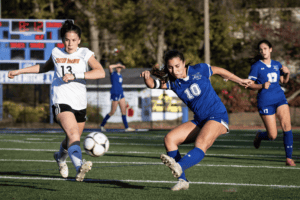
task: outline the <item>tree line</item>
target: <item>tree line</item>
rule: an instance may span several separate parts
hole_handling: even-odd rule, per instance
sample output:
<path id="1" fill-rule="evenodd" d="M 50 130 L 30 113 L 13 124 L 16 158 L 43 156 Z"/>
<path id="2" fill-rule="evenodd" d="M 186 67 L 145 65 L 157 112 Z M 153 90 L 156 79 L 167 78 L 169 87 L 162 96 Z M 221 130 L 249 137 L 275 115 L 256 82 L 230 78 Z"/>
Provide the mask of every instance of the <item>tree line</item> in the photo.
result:
<path id="1" fill-rule="evenodd" d="M 171 49 L 177 49 L 183 52 L 187 61 L 193 64 L 204 62 L 204 0 L 199 0 L 2 0 L 2 7 L 1 18 L 31 19 L 74 19 L 75 23 L 82 28 L 82 46 L 88 47 L 95 52 L 96 57 L 106 68 L 109 64 L 121 60 L 129 68 L 146 68 L 162 65 L 164 52 Z M 300 7 L 300 0 L 275 0 L 271 1 L 261 0 L 209 0 L 211 65 L 222 67 L 244 78 L 248 76 L 251 60 L 256 54 L 255 48 L 258 41 L 264 38 L 268 39 L 274 44 L 273 59 L 280 59 L 288 62 L 300 58 L 300 33 L 299 22 L 293 21 L 287 13 L 270 9 L 270 17 L 275 11 L 281 22 L 281 26 L 276 28 L 271 26 L 271 18 L 267 16 L 258 20 L 257 14 L 249 15 L 249 10 L 268 8 L 291 8 Z M 212 80 L 217 92 L 224 89 L 224 83 L 216 78 Z M 233 87 L 230 85 L 225 87 Z"/>

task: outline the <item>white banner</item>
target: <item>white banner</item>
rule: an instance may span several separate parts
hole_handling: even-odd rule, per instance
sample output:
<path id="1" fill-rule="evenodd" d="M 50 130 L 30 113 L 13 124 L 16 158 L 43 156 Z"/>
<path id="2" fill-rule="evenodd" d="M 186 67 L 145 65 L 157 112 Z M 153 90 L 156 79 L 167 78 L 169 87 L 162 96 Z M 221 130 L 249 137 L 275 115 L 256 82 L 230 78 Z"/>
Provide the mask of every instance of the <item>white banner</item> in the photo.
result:
<path id="1" fill-rule="evenodd" d="M 14 77 L 14 79 L 12 79 L 8 78 L 8 71 L 0 71 L 0 84 L 51 84 L 54 76 L 54 71 L 46 72 L 48 73 L 34 74 L 24 74 Z"/>

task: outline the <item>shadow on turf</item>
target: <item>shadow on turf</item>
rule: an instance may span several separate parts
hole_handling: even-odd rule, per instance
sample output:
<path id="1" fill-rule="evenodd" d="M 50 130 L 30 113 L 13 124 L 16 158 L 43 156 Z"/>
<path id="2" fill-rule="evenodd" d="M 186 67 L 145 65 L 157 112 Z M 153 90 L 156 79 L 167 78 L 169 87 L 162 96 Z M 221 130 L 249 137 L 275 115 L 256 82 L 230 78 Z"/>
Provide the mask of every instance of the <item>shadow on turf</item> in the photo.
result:
<path id="1" fill-rule="evenodd" d="M 131 155 L 117 154 L 105 154 L 105 157 L 129 157 L 144 158 L 157 159 L 161 159 L 160 158 L 159 156 L 155 156 L 151 157 L 153 156 L 138 155 Z"/>
<path id="2" fill-rule="evenodd" d="M 117 180 L 101 180 L 91 179 L 88 179 L 84 180 L 84 182 L 89 183 L 94 183 L 101 184 L 112 185 L 119 186 L 119 188 L 125 189 L 123 188 L 134 189 L 145 189 L 146 186 L 133 185 L 128 183 Z M 168 189 L 168 190 L 171 188 L 165 187 L 152 187 L 151 185 L 151 188 Z M 149 187 L 148 185 L 147 187 Z"/>
<path id="3" fill-rule="evenodd" d="M 278 160 L 272 159 L 266 159 L 265 157 L 260 159 L 256 158 L 252 158 L 246 157 L 248 158 L 244 157 L 246 158 L 242 157 L 233 157 L 221 156 L 209 155 L 209 157 L 218 158 L 226 159 L 237 160 L 246 160 L 261 161 L 267 161 L 281 163 L 285 163 L 285 160 L 281 160 L 277 159 Z"/>
<path id="4" fill-rule="evenodd" d="M 0 187 L 6 187 L 4 186 L 9 187 L 21 187 L 33 189 L 43 190 L 56 191 L 58 190 L 49 189 L 45 188 L 41 188 L 33 186 L 22 185 L 18 185 L 22 183 L 16 184 L 18 182 L 10 182 L 10 184 L 8 184 L 0 183 Z M 2 180 L 1 182 L 3 182 Z M 5 180 L 4 182 L 6 182 Z M 23 182 L 22 184 L 24 184 Z"/>
<path id="5" fill-rule="evenodd" d="M 144 189 L 145 187 L 146 186 L 142 186 L 134 185 L 120 181 L 116 180 L 100 180 L 86 179 L 88 180 L 84 180 L 84 182 L 89 183 L 106 184 L 118 186 L 121 188 L 140 189 Z"/>

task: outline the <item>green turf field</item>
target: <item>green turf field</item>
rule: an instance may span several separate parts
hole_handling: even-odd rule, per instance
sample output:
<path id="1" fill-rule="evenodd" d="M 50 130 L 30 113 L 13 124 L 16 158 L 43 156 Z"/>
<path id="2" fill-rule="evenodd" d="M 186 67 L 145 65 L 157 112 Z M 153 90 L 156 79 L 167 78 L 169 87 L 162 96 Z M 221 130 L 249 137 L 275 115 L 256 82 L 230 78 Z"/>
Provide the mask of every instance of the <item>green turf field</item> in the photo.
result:
<path id="1" fill-rule="evenodd" d="M 293 157 L 296 162 L 297 167 L 285 167 L 285 155 L 281 132 L 275 141 L 271 142 L 263 141 L 260 149 L 254 149 L 252 143 L 255 136 L 254 131 L 246 130 L 233 130 L 228 134 L 220 137 L 208 151 L 205 158 L 197 165 L 186 171 L 186 176 L 190 182 L 190 190 L 173 192 L 169 190 L 176 182 L 169 169 L 159 159 L 160 154 L 165 152 L 163 144 L 163 138 L 167 131 L 155 131 L 128 133 L 108 132 L 106 134 L 110 141 L 110 149 L 104 156 L 95 158 L 89 156 L 83 152 L 83 158 L 93 162 L 92 170 L 86 174 L 84 182 L 74 182 L 75 170 L 69 158 L 67 163 L 69 167 L 69 176 L 67 180 L 60 177 L 57 165 L 53 158 L 53 153 L 58 150 L 60 143 L 64 137 L 64 133 L 33 133 L 29 131 L 22 133 L 0 133 L 0 199 L 6 200 L 11 199 L 53 199 L 57 200 L 64 199 L 83 199 L 88 200 L 99 199 L 173 199 L 264 199 L 300 199 L 300 131 L 294 131 L 294 150 Z M 194 147 L 190 145 L 182 145 L 179 149 L 183 155 Z M 82 141 L 88 133 L 84 132 Z"/>

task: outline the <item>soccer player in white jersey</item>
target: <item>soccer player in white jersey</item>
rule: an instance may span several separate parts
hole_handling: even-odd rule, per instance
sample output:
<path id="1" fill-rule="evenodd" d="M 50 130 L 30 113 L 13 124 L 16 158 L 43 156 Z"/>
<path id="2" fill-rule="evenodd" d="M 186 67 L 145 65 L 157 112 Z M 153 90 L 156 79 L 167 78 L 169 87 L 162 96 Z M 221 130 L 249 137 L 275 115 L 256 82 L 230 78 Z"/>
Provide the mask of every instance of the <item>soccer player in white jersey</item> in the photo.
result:
<path id="1" fill-rule="evenodd" d="M 145 83 L 149 88 L 172 89 L 178 96 L 194 113 L 194 120 L 182 124 L 172 130 L 165 136 L 164 141 L 167 155 L 163 154 L 160 157 L 163 163 L 171 169 L 174 177 L 178 178 L 178 183 L 170 189 L 174 191 L 181 190 L 185 190 L 189 188 L 189 184 L 185 176 L 184 171 L 200 162 L 204 157 L 207 150 L 221 134 L 229 133 L 228 120 L 228 115 L 225 107 L 211 85 L 209 77 L 215 74 L 217 74 L 227 79 L 246 87 L 250 86 L 251 80 L 240 78 L 225 69 L 202 63 L 191 66 L 189 64 L 185 65 L 185 60 L 183 54 L 175 49 L 166 53 L 164 59 L 164 66 L 161 70 L 155 69 L 142 72 L 140 76 L 144 78 Z M 195 147 L 182 158 L 178 150 L 178 146 L 184 143 L 191 143 L 195 141 Z M 151 74 L 159 78 L 155 80 L 149 75 Z"/>
<path id="2" fill-rule="evenodd" d="M 102 65 L 94 58 L 94 53 L 87 48 L 79 48 L 81 37 L 81 29 L 70 20 L 66 20 L 60 31 L 61 37 L 65 47 L 62 51 L 56 47 L 52 50 L 52 54 L 44 66 L 36 65 L 22 69 L 11 71 L 7 74 L 9 78 L 13 78 L 17 75 L 31 73 L 43 73 L 55 69 L 54 78 L 51 86 L 52 94 L 51 100 L 53 105 L 54 121 L 60 125 L 66 134 L 66 138 L 62 142 L 60 146 L 60 150 L 53 155 L 58 164 L 60 173 L 64 178 L 68 178 L 68 167 L 66 163 L 67 156 L 70 156 L 71 160 L 77 171 L 76 181 L 83 181 L 85 174 L 92 168 L 92 162 L 88 161 L 82 160 L 82 154 L 80 146 L 80 138 L 85 126 L 87 101 L 86 90 L 86 79 L 98 79 L 106 77 Z M 88 66 L 90 66 L 92 70 L 88 71 Z"/>
<path id="3" fill-rule="evenodd" d="M 249 88 L 254 90 L 258 90 L 257 98 L 257 102 L 258 110 L 266 128 L 266 132 L 258 131 L 254 140 L 254 144 L 255 148 L 259 148 L 262 140 L 269 140 L 271 141 L 276 139 L 277 135 L 276 114 L 278 118 L 283 131 L 283 138 L 286 155 L 286 166 L 295 166 L 295 162 L 292 160 L 293 144 L 293 136 L 291 124 L 291 120 L 289 107 L 284 92 L 281 88 L 279 82 L 283 83 L 287 83 L 289 81 L 290 73 L 289 69 L 285 66 L 283 66 L 277 61 L 271 59 L 272 47 L 271 43 L 267 40 L 263 40 L 259 42 L 257 47 L 259 51 L 259 60 L 252 65 L 250 70 L 249 77 L 253 82 L 253 83 Z"/>
<path id="4" fill-rule="evenodd" d="M 128 126 L 128 124 L 126 114 L 126 103 L 123 91 L 122 82 L 123 84 L 123 78 L 121 72 L 122 69 L 125 69 L 125 66 L 120 63 L 118 63 L 109 66 L 110 78 L 112 86 L 110 90 L 111 95 L 111 99 L 110 99 L 112 102 L 111 106 L 111 110 L 105 117 L 102 122 L 100 126 L 101 131 L 105 132 L 106 130 L 104 127 L 110 117 L 114 114 L 116 110 L 118 105 L 119 105 L 122 115 L 122 119 L 125 129 L 126 132 L 134 131 L 136 130 Z"/>

